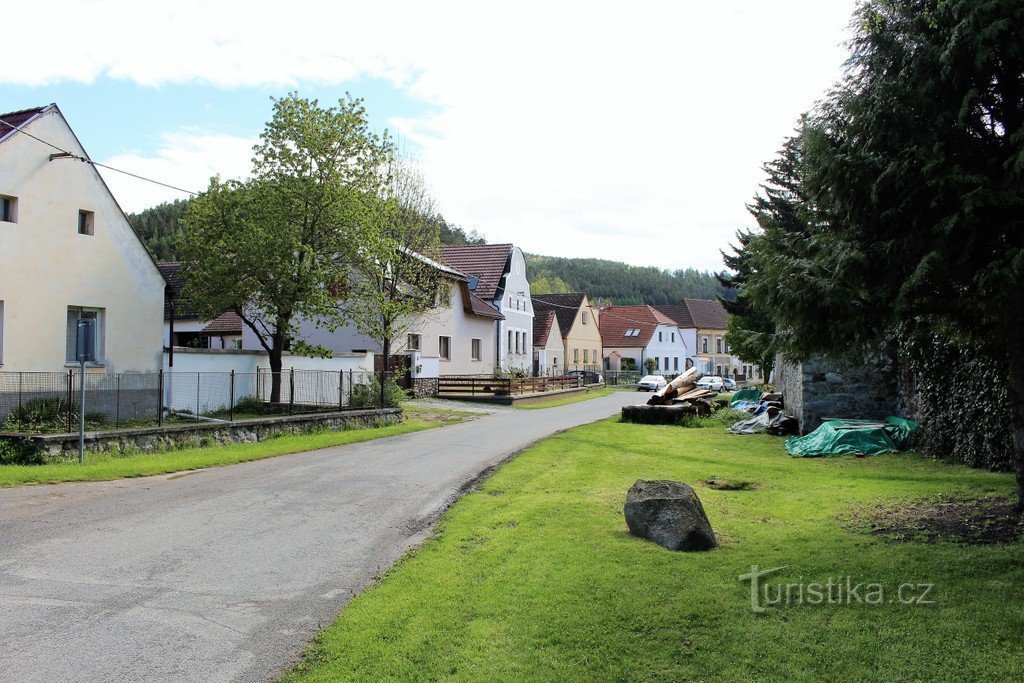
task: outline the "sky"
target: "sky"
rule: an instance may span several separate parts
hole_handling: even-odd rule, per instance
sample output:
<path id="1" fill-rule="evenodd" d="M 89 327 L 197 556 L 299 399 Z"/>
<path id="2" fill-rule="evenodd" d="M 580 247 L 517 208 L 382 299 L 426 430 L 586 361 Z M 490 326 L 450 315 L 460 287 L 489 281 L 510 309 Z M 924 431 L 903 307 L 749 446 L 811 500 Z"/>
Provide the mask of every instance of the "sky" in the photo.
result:
<path id="1" fill-rule="evenodd" d="M 244 177 L 249 171 L 252 148 L 271 113 L 271 98 L 294 92 L 332 105 L 347 92 L 364 99 L 375 130 L 388 129 L 420 164 L 445 219 L 497 242 L 513 242 L 530 253 L 611 259 L 664 268 L 722 269 L 720 253 L 739 229 L 754 225 L 745 208 L 764 178 L 761 165 L 772 158 L 799 118 L 841 76 L 853 0 L 677 0 L 673 2 L 313 2 L 110 0 L 12 3 L 4 9 L 4 39 L 0 43 L 0 112 L 57 102 L 93 160 L 183 188 L 202 190 L 211 176 Z M 188 195 L 104 170 L 117 201 L 130 212 Z"/>

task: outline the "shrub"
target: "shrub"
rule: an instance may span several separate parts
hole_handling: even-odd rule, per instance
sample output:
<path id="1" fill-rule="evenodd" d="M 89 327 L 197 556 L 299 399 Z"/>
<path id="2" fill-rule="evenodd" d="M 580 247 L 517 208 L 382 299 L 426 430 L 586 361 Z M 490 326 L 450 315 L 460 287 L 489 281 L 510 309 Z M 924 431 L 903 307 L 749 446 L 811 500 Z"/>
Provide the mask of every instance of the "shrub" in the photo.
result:
<path id="1" fill-rule="evenodd" d="M 45 464 L 46 458 L 43 452 L 32 448 L 29 444 L 19 441 L 4 439 L 0 439 L 0 465 L 32 465 Z"/>
<path id="2" fill-rule="evenodd" d="M 352 387 L 350 407 L 355 408 L 380 408 L 380 381 L 378 375 L 373 375 L 370 385 L 359 384 Z M 385 388 L 385 407 L 399 407 L 408 397 L 403 389 L 399 387 L 393 376 L 388 376 Z"/>
<path id="3" fill-rule="evenodd" d="M 4 431 L 38 433 L 68 431 L 68 403 L 60 397 L 45 397 L 30 400 L 17 407 L 9 413 L 0 428 Z M 77 422 L 78 416 L 76 406 L 72 404 L 71 409 L 73 423 Z"/>

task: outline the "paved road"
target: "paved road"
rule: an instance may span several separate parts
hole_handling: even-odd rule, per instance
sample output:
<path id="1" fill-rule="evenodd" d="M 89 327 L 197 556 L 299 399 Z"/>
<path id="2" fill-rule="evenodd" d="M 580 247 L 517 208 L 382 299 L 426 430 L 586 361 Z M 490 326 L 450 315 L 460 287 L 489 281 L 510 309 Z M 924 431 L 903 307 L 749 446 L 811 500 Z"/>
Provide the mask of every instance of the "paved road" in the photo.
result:
<path id="1" fill-rule="evenodd" d="M 429 533 L 430 525 L 468 483 L 516 451 L 559 430 L 607 417 L 637 397 L 626 392 L 558 408 L 494 413 L 463 424 L 376 441 L 190 473 L 112 482 L 67 484 L 0 490 L 0 680 L 264 680 L 281 671 L 319 629 L 329 624 L 347 600 Z"/>

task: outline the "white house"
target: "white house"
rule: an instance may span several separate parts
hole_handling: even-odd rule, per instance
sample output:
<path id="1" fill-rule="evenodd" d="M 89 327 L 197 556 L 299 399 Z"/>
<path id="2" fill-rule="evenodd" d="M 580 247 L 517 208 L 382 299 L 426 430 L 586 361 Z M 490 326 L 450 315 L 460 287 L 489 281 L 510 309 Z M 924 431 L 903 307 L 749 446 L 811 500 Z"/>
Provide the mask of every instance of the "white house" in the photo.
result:
<path id="1" fill-rule="evenodd" d="M 96 319 L 97 361 L 90 366 L 93 372 L 159 371 L 161 364 L 161 331 L 163 319 L 165 280 L 57 106 L 52 105 L 0 115 L 0 304 L 0 371 L 61 371 L 74 362 L 74 341 L 79 318 Z"/>
<path id="2" fill-rule="evenodd" d="M 495 321 L 495 330 L 491 337 L 501 370 L 518 369 L 530 374 L 533 363 L 533 322 L 534 314 L 523 252 L 512 244 L 473 245 L 446 246 L 441 248 L 441 258 L 446 264 L 469 277 L 469 289 L 476 296 L 489 303 L 500 312 L 502 317 Z"/>
<path id="3" fill-rule="evenodd" d="M 493 341 L 495 324 L 502 319 L 501 312 L 469 290 L 469 277 L 452 268 L 430 261 L 439 271 L 447 286 L 435 307 L 416 315 L 406 325 L 405 338 L 393 341 L 391 352 L 397 360 L 406 359 L 412 378 L 435 378 L 441 375 L 494 375 L 497 360 Z M 308 344 L 321 346 L 338 356 L 370 352 L 378 355 L 382 351 L 380 341 L 365 336 L 349 323 L 332 331 L 311 320 L 300 323 L 299 336 Z M 242 336 L 242 349 L 263 349 L 253 331 L 245 325 Z"/>
<path id="4" fill-rule="evenodd" d="M 633 370 L 645 371 L 645 363 L 648 358 L 654 359 L 657 374 L 673 375 L 683 372 L 687 366 L 686 362 L 690 352 L 675 321 L 649 305 L 632 306 L 610 306 L 600 309 L 600 328 L 604 346 L 605 369 L 610 371 Z"/>
<path id="5" fill-rule="evenodd" d="M 558 317 L 553 309 L 535 313 L 533 324 L 533 353 L 534 357 L 533 368 L 533 376 L 556 376 L 564 374 L 566 358 L 564 352 L 563 338 Z"/>
<path id="6" fill-rule="evenodd" d="M 184 284 L 180 262 L 160 262 L 157 266 L 167 282 L 167 296 L 165 300 L 163 335 L 163 348 L 178 347 L 209 349 L 241 349 L 243 322 L 236 312 L 228 311 L 213 319 L 203 318 L 181 297 Z"/>

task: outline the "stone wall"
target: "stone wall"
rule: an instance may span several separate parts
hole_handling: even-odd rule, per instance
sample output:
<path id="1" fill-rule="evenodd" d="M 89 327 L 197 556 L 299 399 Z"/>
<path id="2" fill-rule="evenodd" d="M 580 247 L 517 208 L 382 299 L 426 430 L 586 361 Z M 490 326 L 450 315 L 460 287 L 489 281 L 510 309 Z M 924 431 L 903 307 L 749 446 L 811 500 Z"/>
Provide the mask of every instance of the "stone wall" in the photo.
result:
<path id="1" fill-rule="evenodd" d="M 402 422 L 402 411 L 398 407 L 388 409 L 354 410 L 303 415 L 279 416 L 230 422 L 209 422 L 148 428 L 86 432 L 85 447 L 87 451 L 152 452 L 217 444 L 258 442 L 280 435 L 309 433 L 326 429 L 341 430 L 380 426 Z M 77 433 L 37 435 L 8 434 L 0 435 L 4 439 L 20 442 L 44 454 L 49 459 L 77 456 L 78 438 Z"/>
<path id="2" fill-rule="evenodd" d="M 414 378 L 412 381 L 413 398 L 435 397 L 438 393 L 438 378 L 427 378 Z"/>
<path id="3" fill-rule="evenodd" d="M 798 418 L 801 435 L 813 431 L 827 418 L 860 419 L 882 419 L 890 415 L 899 414 L 901 409 L 895 364 L 889 359 L 880 358 L 866 364 L 813 358 L 798 364 L 780 363 L 777 382 L 784 396 L 786 410 Z"/>

